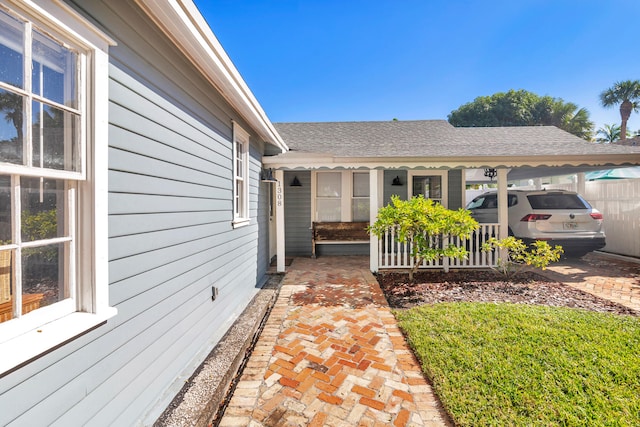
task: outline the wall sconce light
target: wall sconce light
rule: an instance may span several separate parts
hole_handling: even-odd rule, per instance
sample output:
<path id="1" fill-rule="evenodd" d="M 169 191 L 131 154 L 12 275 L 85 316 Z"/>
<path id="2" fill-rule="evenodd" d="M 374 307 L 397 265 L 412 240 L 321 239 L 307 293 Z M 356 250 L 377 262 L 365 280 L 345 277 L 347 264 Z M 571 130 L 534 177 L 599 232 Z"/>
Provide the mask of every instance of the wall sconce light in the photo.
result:
<path id="1" fill-rule="evenodd" d="M 294 178 L 290 185 L 290 186 L 295 187 L 301 187 L 302 185 L 300 181 L 298 180 L 297 176 L 294 176 Z"/>
<path id="2" fill-rule="evenodd" d="M 396 176 L 393 180 L 392 182 L 392 186 L 401 186 L 403 185 L 399 177 L 400 176 Z"/>
<path id="3" fill-rule="evenodd" d="M 260 178 L 262 182 L 277 182 L 273 175 L 273 169 L 269 168 L 267 169 L 262 169 L 261 173 Z"/>
<path id="4" fill-rule="evenodd" d="M 489 177 L 491 181 L 497 176 L 497 170 L 494 168 L 485 168 L 484 171 L 484 175 L 485 177 Z"/>

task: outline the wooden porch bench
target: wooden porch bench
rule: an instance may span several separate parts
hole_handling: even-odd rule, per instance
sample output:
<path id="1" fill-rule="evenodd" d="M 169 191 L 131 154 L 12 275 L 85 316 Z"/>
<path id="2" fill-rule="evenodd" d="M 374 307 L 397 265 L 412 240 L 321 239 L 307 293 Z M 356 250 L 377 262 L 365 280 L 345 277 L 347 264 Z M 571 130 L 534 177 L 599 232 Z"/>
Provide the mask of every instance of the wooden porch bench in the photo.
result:
<path id="1" fill-rule="evenodd" d="M 312 258 L 316 258 L 316 244 L 357 244 L 370 243 L 369 234 L 367 230 L 370 222 L 312 222 Z"/>

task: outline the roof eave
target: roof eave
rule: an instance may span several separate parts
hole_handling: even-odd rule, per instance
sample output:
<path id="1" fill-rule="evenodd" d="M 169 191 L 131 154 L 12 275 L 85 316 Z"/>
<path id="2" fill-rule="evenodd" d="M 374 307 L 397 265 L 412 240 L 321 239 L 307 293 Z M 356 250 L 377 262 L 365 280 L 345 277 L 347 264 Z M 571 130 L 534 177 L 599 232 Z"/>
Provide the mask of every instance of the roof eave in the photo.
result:
<path id="1" fill-rule="evenodd" d="M 192 0 L 134 0 L 189 60 L 256 132 L 264 141 L 277 147 L 284 153 L 288 148 L 273 125 L 217 39 Z"/>
<path id="2" fill-rule="evenodd" d="M 549 167 L 574 166 L 640 165 L 640 153 L 634 154 L 564 155 L 530 156 L 483 156 L 415 157 L 408 156 L 396 157 L 351 157 L 320 155 L 309 152 L 309 156 L 299 155 L 294 157 L 286 158 L 279 156 L 263 157 L 263 163 L 267 166 L 278 169 L 299 169 L 306 168 L 310 169 L 329 168 L 356 168 L 360 167 L 373 169 L 386 168 L 425 168 L 469 168 L 502 167 L 508 168 L 545 166 Z"/>

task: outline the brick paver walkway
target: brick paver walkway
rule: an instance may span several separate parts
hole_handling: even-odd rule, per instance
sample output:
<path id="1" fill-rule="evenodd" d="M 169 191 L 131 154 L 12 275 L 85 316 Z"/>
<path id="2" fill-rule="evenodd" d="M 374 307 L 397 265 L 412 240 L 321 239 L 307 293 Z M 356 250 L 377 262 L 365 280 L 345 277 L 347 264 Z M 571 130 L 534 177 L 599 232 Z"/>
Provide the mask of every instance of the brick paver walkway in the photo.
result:
<path id="1" fill-rule="evenodd" d="M 581 290 L 618 303 L 630 308 L 640 311 L 640 263 L 622 260 L 608 255 L 595 252 L 578 259 L 564 260 L 556 264 L 552 264 L 543 274 L 551 278 Z"/>
<path id="2" fill-rule="evenodd" d="M 393 317 L 378 285 L 368 268 L 368 257 L 323 257 L 315 260 L 296 257 L 285 277 L 279 297 L 238 384 L 220 425 L 227 426 L 437 426 L 449 425 Z"/>

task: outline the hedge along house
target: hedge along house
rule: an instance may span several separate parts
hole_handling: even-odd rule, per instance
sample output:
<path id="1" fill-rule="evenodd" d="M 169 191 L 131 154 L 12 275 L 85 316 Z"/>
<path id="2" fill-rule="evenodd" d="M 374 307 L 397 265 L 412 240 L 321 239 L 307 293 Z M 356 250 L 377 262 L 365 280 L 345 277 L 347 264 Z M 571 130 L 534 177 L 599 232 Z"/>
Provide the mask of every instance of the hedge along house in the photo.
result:
<path id="1" fill-rule="evenodd" d="M 312 230 L 316 222 L 375 222 L 378 208 L 388 203 L 393 194 L 405 199 L 421 194 L 453 210 L 464 206 L 467 169 L 487 169 L 494 170 L 499 189 L 499 224 L 486 225 L 478 235 L 507 235 L 507 181 L 599 169 L 606 165 L 614 167 L 640 164 L 639 148 L 590 143 L 554 127 L 454 128 L 444 120 L 394 121 L 381 122 L 275 123 L 276 128 L 291 150 L 284 153 L 264 158 L 265 167 L 274 169 L 277 180 L 277 263 L 279 272 L 285 270 L 284 256 L 310 256 L 314 251 L 312 244 Z M 317 246 L 317 254 L 369 254 L 372 272 L 382 268 L 403 268 L 408 266 L 407 249 L 394 243 L 391 234 L 382 243 L 374 236 L 348 241 L 335 234 Z M 476 250 L 469 260 L 458 262 L 451 260 L 424 266 L 437 268 L 486 266 L 495 261 Z"/>
<path id="2" fill-rule="evenodd" d="M 265 282 L 269 261 L 269 184 L 260 181 L 263 154 L 287 149 L 191 0 L 160 1 L 156 0 L 1 0 L 0 5 L 0 203 L 0 291 L 3 314 L 0 323 L 0 425 L 151 425 Z"/>

